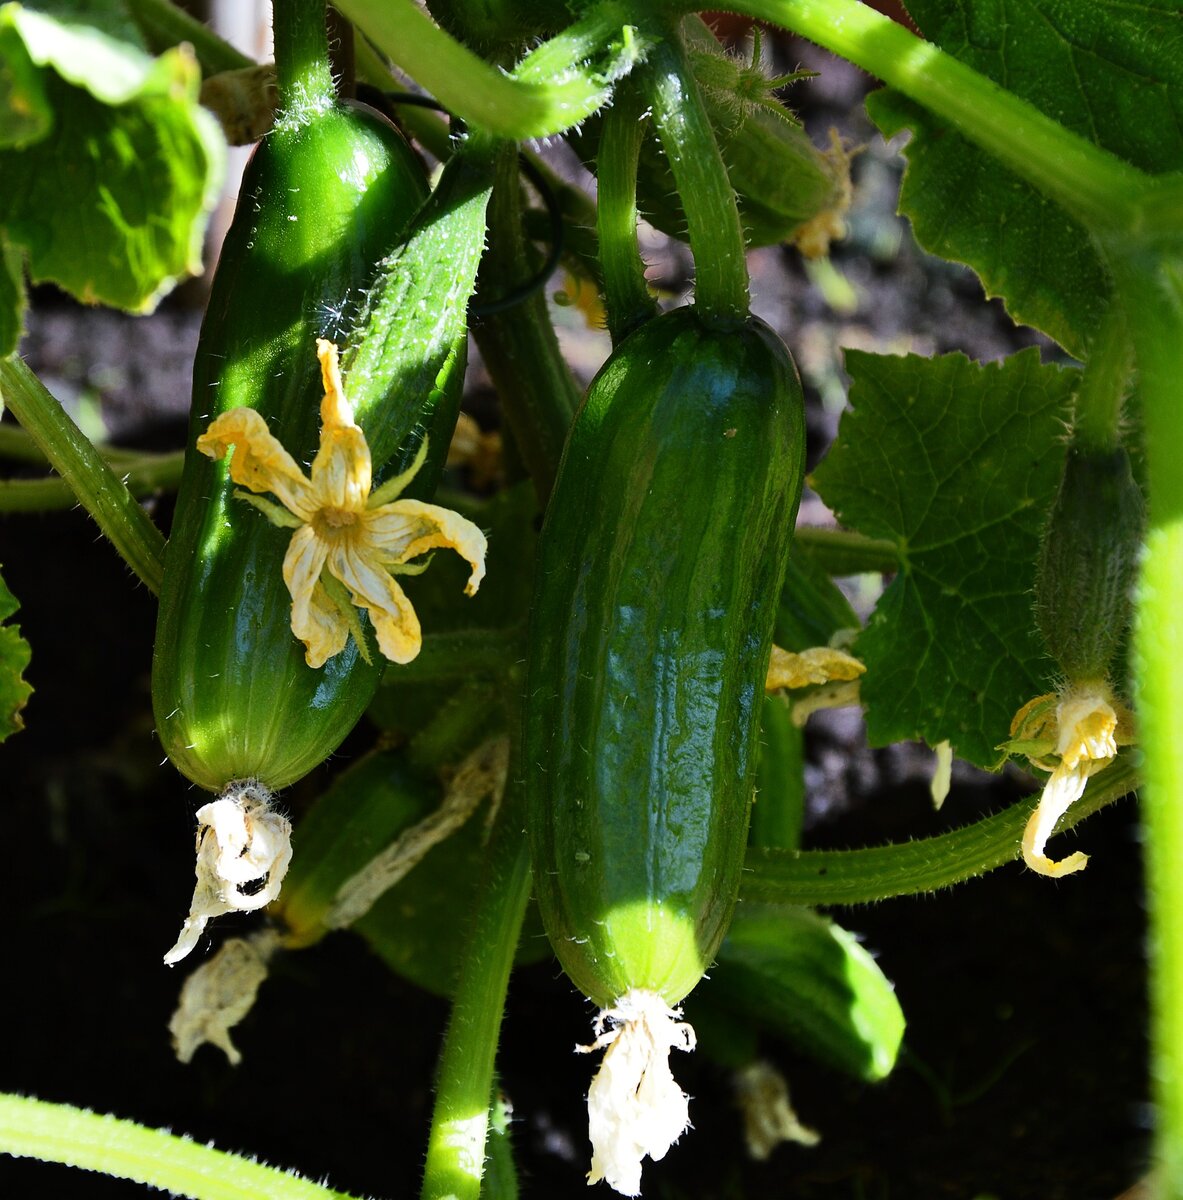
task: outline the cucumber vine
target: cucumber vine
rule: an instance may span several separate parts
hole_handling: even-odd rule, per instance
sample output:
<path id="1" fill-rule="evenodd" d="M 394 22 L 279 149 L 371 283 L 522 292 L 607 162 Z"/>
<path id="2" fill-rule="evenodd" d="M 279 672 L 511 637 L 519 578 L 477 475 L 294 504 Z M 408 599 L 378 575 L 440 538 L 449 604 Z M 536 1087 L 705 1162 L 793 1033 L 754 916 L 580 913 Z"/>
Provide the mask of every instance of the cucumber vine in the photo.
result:
<path id="1" fill-rule="evenodd" d="M 780 1039 L 867 1083 L 892 1072 L 908 1015 L 880 967 L 839 924 L 814 912 L 939 891 L 999 868 L 1058 876 L 1081 871 L 1088 855 L 1050 856 L 1063 832 L 1137 789 L 1147 883 L 1154 1200 L 1183 1200 L 1183 476 L 1176 461 L 1183 433 L 1183 8 L 1034 0 L 1006 18 L 987 0 L 905 0 L 917 33 L 859 0 L 728 0 L 732 17 L 807 39 L 880 81 L 865 110 L 886 138 L 909 132 L 900 205 L 923 249 L 971 268 L 1012 317 L 1047 340 L 1002 362 L 847 351 L 848 401 L 832 445 L 808 480 L 840 525 L 796 529 L 804 407 L 792 360 L 772 329 L 752 317 L 751 251 L 771 243 L 821 258 L 846 228 L 859 150 L 836 135 L 816 144 L 777 94 L 809 73 L 762 74 L 763 33 L 736 59 L 688 0 L 334 0 L 275 0 L 275 101 L 248 115 L 265 126 L 208 294 L 184 456 L 96 445 L 20 356 L 33 285 L 52 283 L 79 300 L 143 314 L 192 273 L 222 180 L 227 138 L 200 101 L 203 78 L 259 66 L 168 0 L 121 0 L 78 6 L 0 2 L 0 409 L 16 419 L 0 427 L 0 512 L 13 522 L 77 502 L 159 605 L 152 694 L 160 745 L 202 796 L 191 950 L 210 916 L 263 906 L 268 952 L 248 990 L 226 953 L 212 954 L 182 985 L 185 1057 L 245 1017 L 265 969 L 348 925 L 399 975 L 450 999 L 420 1193 L 429 1198 L 518 1195 L 497 1051 L 516 965 L 552 954 L 599 1009 L 593 1047 L 606 1055 L 589 1093 L 590 1177 L 634 1196 L 687 1127 L 687 1100 L 665 1061 L 669 1048 L 692 1049 L 750 1080 L 764 1138 L 809 1140 L 780 1077 L 757 1061 L 756 1034 Z M 912 739 L 982 770 L 1027 769 L 1044 791 L 948 831 L 840 850 L 810 845 L 806 716 L 836 704 L 859 704 L 872 748 Z M 201 1199 L 344 1197 L 345 1193 L 138 1124 L 14 1095 L 0 1095 L 0 1153 L 74 1165 Z M 0 579 L 0 740 L 21 736 L 38 643 L 10 621 L 20 601 Z M 586 395 L 538 269 L 560 262 L 573 312 L 607 328 L 613 348 Z M 645 217 L 693 256 L 693 309 L 676 313 L 650 280 L 637 230 Z M 495 430 L 456 424 L 470 331 L 497 397 Z M 320 769 L 321 798 L 290 825 L 269 797 Z M 874 576 L 876 598 L 858 614 L 835 581 Z M 559 162 L 560 140 L 596 175 L 595 197 Z M 178 492 L 168 538 L 143 499 Z M 352 766 L 327 762 L 349 734 L 369 747 Z M 1053 887 L 1088 889 L 1107 853 L 1099 846 L 1088 869 Z M 398 117 L 398 127 L 351 100 L 355 90 Z M 769 675 L 770 658 L 814 671 Z"/>

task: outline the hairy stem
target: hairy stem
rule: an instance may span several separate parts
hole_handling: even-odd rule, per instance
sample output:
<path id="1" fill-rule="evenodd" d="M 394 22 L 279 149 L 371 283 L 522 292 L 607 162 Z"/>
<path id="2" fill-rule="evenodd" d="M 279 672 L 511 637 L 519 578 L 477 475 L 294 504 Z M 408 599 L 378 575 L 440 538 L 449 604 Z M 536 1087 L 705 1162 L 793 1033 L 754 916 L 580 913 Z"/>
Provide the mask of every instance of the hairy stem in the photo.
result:
<path id="1" fill-rule="evenodd" d="M 521 826 L 520 790 L 511 782 L 491 843 L 440 1060 L 437 1090 L 421 1195 L 426 1200 L 480 1200 L 496 1052 L 509 978 L 530 890 L 529 857 Z"/>
<path id="2" fill-rule="evenodd" d="M 550 136 L 573 126 L 599 108 L 610 97 L 611 85 L 583 64 L 594 50 L 603 49 L 623 25 L 614 4 L 599 5 L 582 24 L 565 32 L 552 48 L 545 44 L 523 62 L 524 78 L 509 76 L 483 60 L 440 28 L 411 0 L 336 0 L 335 6 L 365 32 L 382 52 L 472 127 L 498 137 L 519 140 Z"/>
<path id="3" fill-rule="evenodd" d="M 222 39 L 210 28 L 168 0 L 123 0 L 151 49 L 156 53 L 184 42 L 192 45 L 204 75 L 254 66 L 254 61 Z"/>
<path id="4" fill-rule="evenodd" d="M 280 124 L 293 128 L 301 126 L 337 99 L 329 57 L 325 0 L 276 0 L 273 11 L 277 86 L 280 100 Z"/>
<path id="5" fill-rule="evenodd" d="M 580 389 L 564 358 L 548 314 L 544 294 L 540 290 L 514 306 L 473 320 L 472 330 L 504 408 L 506 419 L 542 503 L 547 499 L 554 480 L 568 430 L 580 398 Z M 479 298 L 483 302 L 493 301 L 519 283 L 529 270 L 533 259 L 523 236 L 520 219 L 520 187 L 516 148 L 506 145 L 499 156 L 496 185 L 489 208 L 489 245 L 481 266 Z"/>
<path id="6" fill-rule="evenodd" d="M 799 526 L 794 535 L 794 548 L 813 559 L 823 570 L 832 575 L 847 575 L 878 572 L 889 573 L 897 571 L 900 565 L 899 554 L 895 544 L 885 539 L 878 539 L 846 531 Z"/>
<path id="7" fill-rule="evenodd" d="M 709 320 L 729 321 L 743 318 L 749 307 L 748 278 L 743 237 L 735 194 L 717 146 L 711 124 L 688 62 L 680 30 L 675 26 L 651 53 L 640 78 L 652 108 L 654 123 L 672 170 L 687 221 L 688 238 L 695 261 L 695 306 Z"/>
<path id="8" fill-rule="evenodd" d="M 1109 259 L 1124 305 L 1137 361 L 1144 428 L 1149 501 L 1148 528 L 1137 595 L 1133 657 L 1140 742 L 1143 750 L 1143 802 L 1150 959 L 1151 1037 L 1156 1118 L 1156 1148 L 1161 1174 L 1156 1195 L 1163 1200 L 1183 1200 L 1183 877 L 1178 869 L 1183 857 L 1183 635 L 1183 479 L 1178 461 L 1183 429 L 1183 231 L 1156 244 L 1113 244 Z"/>
<path id="9" fill-rule="evenodd" d="M 605 112 L 596 163 L 598 186 L 597 228 L 609 330 L 614 344 L 656 314 L 657 308 L 648 288 L 637 239 L 638 214 L 636 204 L 637 166 L 645 129 L 645 122 L 640 99 L 635 90 L 626 84 L 619 88 L 614 104 Z"/>
<path id="10" fill-rule="evenodd" d="M 815 906 L 864 904 L 899 896 L 930 892 L 978 876 L 1019 858 L 1022 832 L 1038 801 L 1034 799 L 1016 804 L 1000 813 L 951 832 L 917 840 L 853 850 L 798 851 L 755 849 L 748 852 L 740 896 L 746 900 Z M 1137 786 L 1138 774 L 1128 758 L 1123 757 L 1094 777 L 1081 800 L 1071 807 L 1056 828 L 1065 831 L 1090 814 L 1123 797 Z"/>
<path id="11" fill-rule="evenodd" d="M 179 452 L 164 454 L 146 454 L 126 458 L 103 455 L 134 497 L 142 498 L 160 491 L 174 490 L 179 484 L 183 467 L 184 453 Z M 75 493 L 65 480 L 53 477 L 41 479 L 0 480 L 0 512 L 31 512 L 69 509 L 77 503 Z"/>
<path id="12" fill-rule="evenodd" d="M 1149 177 L 1067 129 L 1031 105 L 858 0 L 727 0 L 726 9 L 773 23 L 809 39 L 857 65 L 935 113 L 1094 231 L 1136 228 L 1142 219 L 1142 198 L 1154 189 Z"/>
<path id="13" fill-rule="evenodd" d="M 1105 454 L 1117 449 L 1121 441 L 1121 422 L 1125 400 L 1131 388 L 1133 368 L 1133 350 L 1124 313 L 1120 304 L 1114 301 L 1093 336 L 1075 403 L 1073 439 L 1078 448 L 1093 454 Z"/>
<path id="14" fill-rule="evenodd" d="M 171 1194 L 201 1200 L 351 1200 L 348 1195 L 278 1169 L 173 1134 L 109 1116 L 10 1094 L 0 1094 L 0 1152 L 75 1167 L 141 1183 Z"/>
<path id="15" fill-rule="evenodd" d="M 77 498 L 139 578 L 158 595 L 163 573 L 164 538 L 115 472 L 64 411 L 62 407 L 23 361 L 16 357 L 0 360 L 0 396 Z"/>

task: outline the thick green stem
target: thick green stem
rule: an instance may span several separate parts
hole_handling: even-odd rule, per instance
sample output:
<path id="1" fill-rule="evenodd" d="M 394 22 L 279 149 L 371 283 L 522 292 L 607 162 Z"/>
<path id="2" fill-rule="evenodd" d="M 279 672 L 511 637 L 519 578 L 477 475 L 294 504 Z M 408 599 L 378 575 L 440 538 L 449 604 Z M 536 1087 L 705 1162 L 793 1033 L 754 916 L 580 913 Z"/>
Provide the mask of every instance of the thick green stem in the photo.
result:
<path id="1" fill-rule="evenodd" d="M 540 290 L 511 308 L 478 318 L 471 327 L 503 406 L 513 437 L 543 504 L 552 487 L 568 430 L 580 398 L 580 389 L 563 356 Z M 489 245 L 481 267 L 479 300 L 483 303 L 493 302 L 527 277 L 534 259 L 522 234 L 520 194 L 516 148 L 507 144 L 499 158 L 496 184 L 489 208 Z"/>
<path id="2" fill-rule="evenodd" d="M 423 1200 L 476 1200 L 480 1198 L 496 1052 L 509 978 L 530 891 L 530 863 L 522 825 L 520 790 L 511 783 L 495 828 L 475 909 L 442 1053 L 422 1190 Z"/>
<path id="3" fill-rule="evenodd" d="M 564 33 L 554 47 L 542 46 L 523 62 L 524 78 L 511 77 L 487 63 L 445 32 L 410 0 L 335 0 L 335 6 L 365 32 L 383 53 L 468 124 L 496 136 L 516 140 L 551 136 L 575 125 L 603 105 L 610 95 L 610 82 L 585 66 L 583 61 L 622 32 L 624 21 L 615 4 L 601 5 L 577 27 Z M 625 47 L 620 70 L 631 60 L 632 51 Z"/>
<path id="4" fill-rule="evenodd" d="M 1178 868 L 1183 859 L 1183 660 L 1183 477 L 1178 458 L 1183 441 L 1183 234 L 1156 246 L 1114 245 L 1109 255 L 1135 347 L 1142 405 L 1149 498 L 1149 526 L 1138 589 L 1133 658 L 1140 743 L 1143 751 L 1143 808 L 1151 978 L 1150 983 L 1154 1097 L 1156 1104 L 1156 1148 L 1161 1174 L 1156 1195 L 1161 1200 L 1183 1200 L 1183 875 Z"/>
<path id="5" fill-rule="evenodd" d="M 383 678 L 383 684 L 458 682 L 476 677 L 504 678 L 525 661 L 525 643 L 522 631 L 516 628 L 470 629 L 424 635 L 420 652 L 411 663 L 389 668 Z"/>
<path id="6" fill-rule="evenodd" d="M 656 314 L 657 308 L 648 288 L 637 239 L 638 212 L 636 206 L 637 168 L 645 127 L 641 101 L 634 88 L 625 84 L 618 88 L 615 103 L 605 111 L 596 165 L 598 185 L 597 227 L 600 259 L 603 275 L 608 327 L 615 345 L 630 332 Z"/>
<path id="7" fill-rule="evenodd" d="M 1028 800 L 966 827 L 933 837 L 854 850 L 800 851 L 752 849 L 747 856 L 740 896 L 742 900 L 818 906 L 870 903 L 898 896 L 931 892 L 975 877 L 1019 858 L 1022 833 L 1038 800 Z M 1072 806 L 1056 827 L 1059 832 L 1070 828 L 1082 819 L 1126 795 L 1137 786 L 1138 773 L 1127 758 L 1122 757 L 1092 779 L 1082 799 Z"/>
<path id="8" fill-rule="evenodd" d="M 172 490 L 179 486 L 184 460 L 183 451 L 169 454 L 143 455 L 128 459 L 112 459 L 104 454 L 133 497 L 142 498 L 163 490 Z M 65 480 L 57 478 L 0 480 L 0 512 L 33 512 L 69 509 L 77 503 L 75 493 Z"/>
<path id="9" fill-rule="evenodd" d="M 749 308 L 748 278 L 743 235 L 734 192 L 716 142 L 710 121 L 688 62 L 680 31 L 675 26 L 651 54 L 640 77 L 652 108 L 653 120 L 669 161 L 687 220 L 688 239 L 695 259 L 695 305 L 708 320 L 742 320 Z"/>
<path id="10" fill-rule="evenodd" d="M 1143 219 L 1141 199 L 1152 191 L 1151 178 L 1070 131 L 1031 105 L 858 0 L 727 0 L 726 9 L 773 23 L 813 41 L 871 73 L 936 114 L 1095 231 L 1136 229 Z"/>
<path id="11" fill-rule="evenodd" d="M 39 446 L 46 457 L 138 577 L 158 595 L 163 574 L 164 538 L 114 471 L 22 360 L 10 357 L 0 361 L 0 394 L 4 403 Z"/>
<path id="12" fill-rule="evenodd" d="M 276 0 L 273 16 L 277 83 L 281 112 L 276 125 L 288 128 L 299 128 L 336 101 L 336 93 L 329 56 L 325 0 Z"/>
<path id="13" fill-rule="evenodd" d="M 170 1194 L 201 1200 L 351 1200 L 348 1195 L 278 1169 L 173 1134 L 109 1116 L 19 1096 L 0 1094 L 0 1153 L 67 1165 L 145 1184 Z"/>
<path id="14" fill-rule="evenodd" d="M 898 549 L 893 542 L 844 531 L 800 526 L 794 533 L 794 548 L 812 559 L 830 575 L 850 575 L 866 573 L 891 573 L 897 571 L 900 565 Z"/>
<path id="15" fill-rule="evenodd" d="M 800 843 L 806 798 L 804 778 L 804 730 L 792 721 L 790 707 L 780 695 L 768 695 L 763 698 L 760 732 L 760 749 L 755 800 L 752 810 L 749 842 L 752 847 L 763 849 L 796 850 Z"/>
<path id="16" fill-rule="evenodd" d="M 216 35 L 213 30 L 168 0 L 123 0 L 151 49 L 156 53 L 184 42 L 192 45 L 204 75 L 254 66 L 254 61 Z"/>
<path id="17" fill-rule="evenodd" d="M 460 686 L 438 709 L 421 729 L 410 738 L 404 750 L 404 758 L 412 769 L 425 774 L 435 773 L 445 766 L 454 766 L 479 742 L 491 732 L 495 724 L 503 718 L 500 697 L 504 689 L 485 681 L 474 679 Z M 390 671 L 396 673 L 402 668 L 394 667 Z"/>
<path id="18" fill-rule="evenodd" d="M 1125 399 L 1132 386 L 1133 352 L 1124 312 L 1120 304 L 1114 301 L 1098 327 L 1091 343 L 1075 404 L 1073 440 L 1076 447 L 1088 453 L 1105 454 L 1117 449 L 1121 441 L 1120 429 Z"/>

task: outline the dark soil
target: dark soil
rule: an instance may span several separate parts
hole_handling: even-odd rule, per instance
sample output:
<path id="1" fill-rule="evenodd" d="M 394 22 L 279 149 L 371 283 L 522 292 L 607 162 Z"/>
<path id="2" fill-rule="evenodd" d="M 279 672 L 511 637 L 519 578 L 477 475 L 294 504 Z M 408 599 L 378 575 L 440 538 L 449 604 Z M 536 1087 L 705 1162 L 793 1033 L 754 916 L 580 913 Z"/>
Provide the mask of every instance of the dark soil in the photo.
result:
<path id="1" fill-rule="evenodd" d="M 165 762 L 153 735 L 148 688 L 155 604 L 78 510 L 0 520 L 0 557 L 34 653 L 26 730 L 0 748 L 5 824 L 0 892 L 5 916 L 0 1088 L 114 1113 L 283 1164 L 357 1194 L 404 1197 L 416 1190 L 430 1112 L 432 1069 L 446 1012 L 443 1003 L 391 975 L 358 939 L 343 934 L 280 961 L 235 1039 L 246 1058 L 237 1069 L 207 1046 L 187 1068 L 174 1061 L 166 1029 L 184 973 L 162 967 L 192 887 L 192 813 L 202 798 Z M 1112 1200 L 1142 1173 L 1148 1148 L 1144 926 L 1135 804 L 1128 800 L 1089 820 L 1077 840 L 1093 857 L 1086 873 L 1055 883 L 1010 866 L 950 892 L 833 914 L 864 937 L 897 989 L 908 1020 L 906 1050 L 893 1077 L 875 1087 L 850 1081 L 771 1041 L 764 1049 L 786 1072 L 801 1119 L 824 1135 L 818 1148 L 783 1147 L 764 1165 L 746 1160 L 727 1074 L 698 1055 L 674 1064 L 692 1099 L 693 1132 L 645 1176 L 646 1197 L 793 1197 L 799 1200 Z M 753 261 L 758 310 L 784 332 L 810 384 L 811 459 L 816 460 L 837 422 L 821 401 L 841 388 L 839 344 L 999 357 L 1037 339 L 1013 327 L 967 272 L 925 258 L 888 212 L 899 160 L 874 145 L 857 162 L 862 184 L 852 239 L 834 259 L 861 294 L 855 312 L 835 318 L 787 252 L 763 251 Z M 513 977 L 499 1070 L 515 1110 L 514 1139 L 524 1195 L 580 1196 L 586 1164 L 584 1097 L 592 1066 L 569 1050 L 588 1038 L 591 1011 L 551 963 L 522 969 Z M 179 445 L 198 315 L 179 307 L 139 324 L 57 305 L 35 315 L 26 353 L 60 395 L 94 389 L 111 428 L 126 441 Z M 810 727 L 808 846 L 846 846 L 926 836 L 1014 802 L 1025 785 L 964 770 L 939 817 L 927 799 L 928 752 L 908 747 L 868 751 L 857 718 L 839 713 Z M 0 1196 L 135 1197 L 142 1188 L 57 1167 L 0 1159 Z M 817 132 L 835 122 L 858 143 L 871 136 L 849 113 L 863 83 L 849 67 L 826 65 L 807 118 Z M 366 744 L 361 732 L 334 762 L 284 795 L 298 815 L 335 767 Z M 783 49 L 790 65 L 817 60 L 805 46 Z"/>

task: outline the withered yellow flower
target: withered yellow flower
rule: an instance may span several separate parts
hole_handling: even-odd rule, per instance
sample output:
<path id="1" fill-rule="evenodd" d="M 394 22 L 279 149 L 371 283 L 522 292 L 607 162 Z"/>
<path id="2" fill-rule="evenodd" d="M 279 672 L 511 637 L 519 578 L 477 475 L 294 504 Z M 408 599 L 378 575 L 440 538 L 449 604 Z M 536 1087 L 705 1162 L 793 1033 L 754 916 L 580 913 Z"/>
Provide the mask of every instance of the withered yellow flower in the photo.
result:
<path id="1" fill-rule="evenodd" d="M 1130 715 L 1114 698 L 1108 687 L 1100 682 L 1067 688 L 1062 694 L 1038 697 L 1020 709 L 1012 725 L 1012 736 L 1026 741 L 1031 762 L 1051 771 L 1038 805 L 1025 827 L 1021 845 L 1024 862 L 1029 868 L 1045 876 L 1058 877 L 1079 871 L 1087 865 L 1088 855 L 1078 851 L 1061 860 L 1051 860 L 1045 853 L 1046 844 L 1060 818 L 1083 794 L 1090 776 L 1106 768 L 1116 757 L 1119 745 L 1132 741 Z M 1050 754 L 1058 758 L 1058 763 L 1049 761 Z"/>
<path id="2" fill-rule="evenodd" d="M 344 648 L 352 631 L 364 655 L 365 649 L 353 604 L 368 611 L 382 655 L 398 664 L 413 660 L 421 648 L 421 626 L 410 602 L 394 575 L 419 573 L 423 567 L 410 561 L 437 547 L 454 548 L 472 567 L 465 594 L 475 594 L 484 575 L 486 537 L 474 524 L 449 509 L 415 500 L 397 498 L 422 466 L 426 443 L 410 468 L 372 492 L 372 463 L 369 446 L 343 390 L 335 344 L 319 338 L 317 347 L 324 387 L 319 448 L 308 476 L 274 436 L 259 413 L 249 408 L 236 408 L 218 416 L 197 440 L 197 449 L 217 460 L 233 449 L 228 468 L 233 481 L 255 493 L 269 492 L 278 498 L 283 507 L 245 493 L 237 493 L 263 512 L 272 523 L 294 530 L 283 564 L 283 575 L 292 598 L 291 630 L 305 644 L 307 665 L 317 668 Z"/>
<path id="3" fill-rule="evenodd" d="M 839 681 L 853 681 L 865 672 L 865 664 L 843 650 L 828 646 L 812 647 L 798 653 L 787 651 L 774 645 L 772 649 L 768 673 L 765 685 L 766 690 L 793 689 Z"/>

